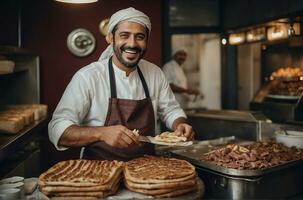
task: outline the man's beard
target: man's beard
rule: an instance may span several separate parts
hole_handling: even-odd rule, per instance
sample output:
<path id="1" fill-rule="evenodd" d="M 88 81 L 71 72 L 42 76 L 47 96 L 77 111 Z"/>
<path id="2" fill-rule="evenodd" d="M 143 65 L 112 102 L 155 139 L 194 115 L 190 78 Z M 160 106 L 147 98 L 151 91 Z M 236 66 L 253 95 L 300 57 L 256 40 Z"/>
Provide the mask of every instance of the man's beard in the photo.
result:
<path id="1" fill-rule="evenodd" d="M 128 47 L 125 45 L 121 46 L 119 49 L 118 45 L 117 47 L 114 40 L 113 43 L 113 49 L 116 56 L 120 63 L 124 65 L 124 66 L 128 68 L 132 68 L 136 67 L 139 62 L 143 57 L 146 51 L 147 50 L 142 50 L 141 48 L 137 47 Z M 140 54 L 139 55 L 138 59 L 135 60 L 131 62 L 125 60 L 122 55 L 124 50 L 130 50 L 135 51 Z"/>

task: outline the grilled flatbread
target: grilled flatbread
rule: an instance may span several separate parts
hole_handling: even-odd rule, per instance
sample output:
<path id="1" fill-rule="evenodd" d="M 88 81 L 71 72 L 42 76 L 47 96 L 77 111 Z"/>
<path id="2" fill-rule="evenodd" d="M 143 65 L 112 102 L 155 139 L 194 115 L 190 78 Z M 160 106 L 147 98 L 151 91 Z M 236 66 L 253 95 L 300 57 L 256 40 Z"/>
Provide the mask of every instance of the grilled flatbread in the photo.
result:
<path id="1" fill-rule="evenodd" d="M 161 142 L 172 143 L 183 142 L 187 141 L 187 138 L 183 136 L 178 136 L 178 134 L 174 132 L 164 132 L 159 135 L 155 136 L 155 140 Z"/>
<path id="2" fill-rule="evenodd" d="M 125 185 L 128 189 L 132 191 L 141 193 L 155 196 L 160 195 L 162 195 L 174 192 L 174 191 L 182 191 L 187 192 L 192 191 L 196 189 L 196 185 L 195 187 L 189 186 L 191 187 L 187 187 L 180 189 L 169 188 L 163 189 L 144 189 L 134 188 L 128 185 L 126 181 Z M 184 193 L 180 192 L 181 193 L 176 195 L 179 195 Z"/>
<path id="3" fill-rule="evenodd" d="M 145 156 L 127 162 L 125 163 L 124 172 L 125 179 L 126 179 L 135 183 L 168 183 L 188 180 L 196 176 L 195 167 L 186 161 L 184 160 L 180 160 L 172 158 L 159 157 L 151 156 Z"/>
<path id="4" fill-rule="evenodd" d="M 100 191 L 98 192 L 64 192 L 50 193 L 46 193 L 47 196 L 56 196 L 73 197 L 104 197 L 104 194 L 107 192 Z M 106 191 L 109 192 L 111 191 Z"/>
<path id="5" fill-rule="evenodd" d="M 122 170 L 121 168 L 120 171 L 120 172 L 116 174 L 110 182 L 110 183 L 106 185 L 94 186 L 83 187 L 69 186 L 57 186 L 53 185 L 49 186 L 47 185 L 41 188 L 41 191 L 43 191 L 43 193 L 47 193 L 66 192 L 94 192 L 111 190 L 113 188 L 118 184 L 121 178 Z"/>
<path id="6" fill-rule="evenodd" d="M 69 197 L 94 197 L 103 198 L 105 197 L 116 193 L 119 187 L 119 184 L 115 184 L 111 190 L 95 192 L 65 192 L 47 193 L 43 193 L 46 194 L 48 196 L 52 196 Z"/>
<path id="7" fill-rule="evenodd" d="M 122 167 L 122 162 L 115 161 L 111 161 L 103 160 L 105 161 L 93 160 L 70 160 L 64 161 L 58 163 L 52 167 L 44 173 L 40 175 L 38 183 L 40 187 L 53 185 L 58 186 L 73 186 L 80 187 L 99 186 L 108 184 L 113 178 L 118 173 L 119 173 Z"/>
<path id="8" fill-rule="evenodd" d="M 193 187 L 190 187 L 182 189 L 175 190 L 171 192 L 166 193 L 164 194 L 156 195 L 156 197 L 165 198 L 173 197 L 185 194 L 196 190 L 197 188 L 197 186 Z"/>
<path id="9" fill-rule="evenodd" d="M 124 179 L 124 183 L 125 181 L 129 187 L 141 189 L 167 189 L 174 188 L 172 189 L 184 188 L 191 187 L 195 185 L 196 183 L 195 177 L 192 178 L 188 180 L 176 182 L 164 183 L 145 183 L 135 183 L 130 181 L 126 179 Z"/>

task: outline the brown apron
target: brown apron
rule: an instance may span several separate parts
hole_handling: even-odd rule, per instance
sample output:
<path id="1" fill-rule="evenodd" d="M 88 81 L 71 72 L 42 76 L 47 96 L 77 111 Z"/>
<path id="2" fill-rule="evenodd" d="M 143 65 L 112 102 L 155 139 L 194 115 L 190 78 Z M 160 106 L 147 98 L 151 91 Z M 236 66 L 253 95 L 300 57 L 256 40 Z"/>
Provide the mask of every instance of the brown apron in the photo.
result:
<path id="1" fill-rule="evenodd" d="M 125 125 L 129 130 L 138 129 L 141 135 L 154 135 L 155 129 L 155 120 L 153 108 L 151 99 L 149 95 L 149 91 L 143 75 L 138 65 L 137 70 L 142 84 L 143 86 L 146 97 L 145 99 L 139 100 L 118 99 L 117 96 L 115 78 L 114 72 L 112 64 L 112 58 L 110 58 L 108 64 L 109 70 L 110 86 L 111 92 L 111 96 L 109 100 L 108 110 L 106 120 L 104 126 L 121 125 Z M 87 145 L 84 151 L 83 158 L 86 159 L 113 160 L 120 160 L 124 161 L 132 159 L 141 156 L 145 154 L 154 154 L 154 145 L 147 143 L 142 143 L 139 145 L 133 145 L 127 148 L 116 148 L 109 145 L 102 141 Z"/>

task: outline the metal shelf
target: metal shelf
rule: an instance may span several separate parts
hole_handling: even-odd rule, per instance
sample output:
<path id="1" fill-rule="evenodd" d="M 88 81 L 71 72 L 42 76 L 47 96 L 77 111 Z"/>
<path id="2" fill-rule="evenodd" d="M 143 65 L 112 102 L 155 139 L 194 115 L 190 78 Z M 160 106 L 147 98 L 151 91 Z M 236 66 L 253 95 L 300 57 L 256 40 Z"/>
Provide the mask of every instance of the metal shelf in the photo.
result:
<path id="1" fill-rule="evenodd" d="M 41 130 L 47 125 L 47 119 L 45 116 L 45 118 L 38 120 L 31 124 L 27 126 L 26 127 L 16 134 L 0 134 L 0 163 L 5 159 L 16 152 L 18 150 L 22 148 L 31 141 L 39 135 Z"/>

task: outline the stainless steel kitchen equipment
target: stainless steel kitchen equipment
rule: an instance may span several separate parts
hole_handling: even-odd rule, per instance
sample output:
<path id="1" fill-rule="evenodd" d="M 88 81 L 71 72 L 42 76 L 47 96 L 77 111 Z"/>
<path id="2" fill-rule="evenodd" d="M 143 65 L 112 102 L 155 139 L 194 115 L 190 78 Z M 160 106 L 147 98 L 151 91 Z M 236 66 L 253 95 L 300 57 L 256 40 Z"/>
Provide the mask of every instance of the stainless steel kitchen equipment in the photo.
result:
<path id="1" fill-rule="evenodd" d="M 177 150 L 171 150 L 171 156 L 184 159 L 194 164 L 199 175 L 205 183 L 206 191 L 206 196 L 211 198 L 236 199 L 253 199 L 260 198 L 264 199 L 269 198 L 288 198 L 302 193 L 301 182 L 303 178 L 303 160 L 294 161 L 273 167 L 259 170 L 247 170 L 231 169 L 215 165 L 205 161 L 201 161 L 202 155 L 216 146 L 213 145 L 194 144 L 193 146 Z M 247 144 L 250 141 L 242 141 L 232 140 L 227 143 Z M 219 144 L 223 146 L 223 143 Z"/>
<path id="2" fill-rule="evenodd" d="M 276 131 L 275 134 L 276 141 L 285 145 L 286 146 L 290 147 L 294 146 L 298 148 L 303 148 L 303 128 L 300 130 L 287 130 L 283 129 L 279 131 Z"/>
<path id="3" fill-rule="evenodd" d="M 259 140 L 270 135 L 275 131 L 275 127 L 268 118 L 265 117 L 262 113 L 258 112 L 241 111 L 229 110 L 207 110 L 203 111 L 200 111 L 196 113 L 191 112 L 187 113 L 189 123 L 193 126 L 195 133 L 195 140 L 206 140 L 219 138 L 221 137 L 234 136 L 241 139 L 252 140 L 254 141 Z"/>
<path id="4" fill-rule="evenodd" d="M 276 95 L 272 95 L 267 93 L 270 91 L 267 91 L 269 87 L 270 83 L 261 88 L 253 100 L 250 104 L 250 109 L 256 111 L 260 111 L 266 116 L 272 120 L 272 121 L 282 123 L 280 122 L 302 121 L 303 121 L 303 93 L 299 96 Z M 298 80 L 298 82 L 303 82 L 302 80 Z"/>
<path id="5" fill-rule="evenodd" d="M 299 121 L 303 122 L 303 87 L 303 70 L 301 61 L 303 49 L 302 37 L 295 37 L 299 43 L 292 45 L 286 41 L 267 43 L 262 44 L 261 57 L 261 88 L 254 94 L 256 94 L 250 103 L 250 109 L 256 111 L 260 111 L 274 122 L 282 123 L 294 121 Z"/>
<path id="6" fill-rule="evenodd" d="M 16 64 L 15 68 L 13 73 L 0 75 L 0 105 L 11 104 L 27 104 L 40 103 L 40 78 L 39 57 L 31 52 L 21 48 L 6 46 L 0 46 L 0 56 L 13 60 Z"/>
<path id="7" fill-rule="evenodd" d="M 40 104 L 40 78 L 39 57 L 33 53 L 25 49 L 11 46 L 0 46 L 0 57 L 14 61 L 15 65 L 15 69 L 12 73 L 0 74 L 0 108 L 8 104 Z M 46 118 L 44 118 L 35 121 L 35 122 L 29 125 L 14 135 L 9 135 L 4 133 L 0 133 L 0 177 L 6 177 L 20 175 L 18 176 L 28 177 L 40 175 L 40 161 L 39 138 L 42 135 L 41 130 L 47 126 Z"/>

